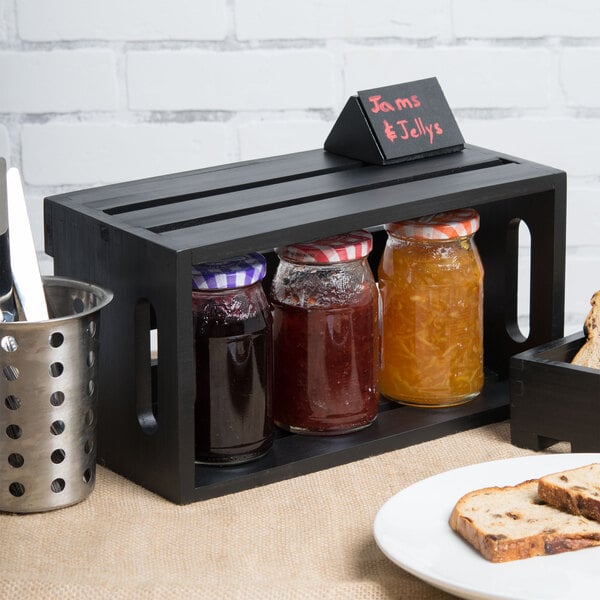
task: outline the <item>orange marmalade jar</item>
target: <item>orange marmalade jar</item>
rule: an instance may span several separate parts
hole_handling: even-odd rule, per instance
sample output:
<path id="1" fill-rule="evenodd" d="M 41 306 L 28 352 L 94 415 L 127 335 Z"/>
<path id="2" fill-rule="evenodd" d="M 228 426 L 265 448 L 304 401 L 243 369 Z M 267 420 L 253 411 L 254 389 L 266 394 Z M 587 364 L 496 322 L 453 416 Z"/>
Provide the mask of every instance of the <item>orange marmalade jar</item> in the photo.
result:
<path id="1" fill-rule="evenodd" d="M 382 347 L 380 381 L 380 391 L 386 397 L 404 404 L 432 407 L 450 406 L 463 403 L 475 397 L 481 391 L 483 383 L 483 267 L 473 237 L 479 226 L 479 214 L 473 209 L 463 209 L 386 225 L 388 240 L 379 267 L 378 276 L 382 307 Z"/>

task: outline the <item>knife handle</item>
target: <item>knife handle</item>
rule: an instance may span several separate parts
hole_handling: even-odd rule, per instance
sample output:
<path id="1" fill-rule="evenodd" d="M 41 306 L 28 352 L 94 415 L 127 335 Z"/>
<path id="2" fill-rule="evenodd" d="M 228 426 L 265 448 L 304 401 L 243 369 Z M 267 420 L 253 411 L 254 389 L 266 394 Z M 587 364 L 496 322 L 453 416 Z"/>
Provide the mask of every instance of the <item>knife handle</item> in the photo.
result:
<path id="1" fill-rule="evenodd" d="M 0 321 L 15 321 L 17 313 L 14 297 L 11 266 L 10 261 L 9 236 L 8 227 L 0 235 L 0 309 L 1 313 L 0 317 Z"/>
<path id="2" fill-rule="evenodd" d="M 0 322 L 5 321 L 12 321 L 16 319 L 17 313 L 14 297 L 12 272 L 11 267 L 9 239 L 7 194 L 6 173 L 6 164 L 5 159 L 0 157 L 0 268 Z"/>

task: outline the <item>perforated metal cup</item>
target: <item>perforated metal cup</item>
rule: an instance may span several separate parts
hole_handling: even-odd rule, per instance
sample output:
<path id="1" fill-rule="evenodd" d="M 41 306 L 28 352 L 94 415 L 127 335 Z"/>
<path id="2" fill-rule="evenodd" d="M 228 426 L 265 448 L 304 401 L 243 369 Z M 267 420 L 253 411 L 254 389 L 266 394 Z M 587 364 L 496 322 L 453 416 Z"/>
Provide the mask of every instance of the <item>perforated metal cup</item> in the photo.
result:
<path id="1" fill-rule="evenodd" d="M 93 285 L 58 277 L 46 277 L 43 283 L 51 319 L 37 322 L 21 321 L 0 324 L 0 511 L 23 513 L 46 511 L 71 505 L 84 500 L 93 490 L 95 482 L 98 352 L 100 310 L 112 300 L 112 293 Z"/>

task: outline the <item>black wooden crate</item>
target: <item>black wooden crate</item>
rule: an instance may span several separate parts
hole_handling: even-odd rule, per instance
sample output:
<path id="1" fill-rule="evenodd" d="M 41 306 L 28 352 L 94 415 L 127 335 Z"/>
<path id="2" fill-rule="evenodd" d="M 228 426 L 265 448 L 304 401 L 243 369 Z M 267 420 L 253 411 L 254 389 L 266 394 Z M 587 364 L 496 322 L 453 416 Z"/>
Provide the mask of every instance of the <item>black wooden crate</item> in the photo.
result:
<path id="1" fill-rule="evenodd" d="M 179 504 L 192 502 L 303 474 L 507 418 L 509 414 L 508 371 L 510 355 L 563 336 L 566 178 L 562 171 L 469 145 L 461 152 L 397 165 L 374 166 L 319 150 L 268 158 L 74 192 L 45 198 L 45 237 L 47 253 L 54 257 L 54 273 L 94 282 L 114 290 L 115 298 L 102 317 L 100 378 L 99 461 L 115 471 Z M 486 383 L 482 395 L 471 404 L 445 409 L 419 409 L 383 402 L 376 422 L 367 429 L 335 438 L 305 437 L 279 432 L 272 453 L 253 463 L 236 467 L 211 467 L 194 464 L 194 409 L 195 387 L 192 333 L 190 268 L 195 263 L 257 250 L 266 254 L 271 277 L 277 261 L 273 247 L 367 227 L 376 238 L 370 261 L 375 272 L 386 240 L 383 223 L 463 207 L 475 207 L 481 214 L 481 228 L 476 237 L 486 272 L 484 317 Z M 530 337 L 524 340 L 517 326 L 517 288 L 518 224 L 523 219 L 530 228 L 532 245 Z M 158 331 L 158 360 L 150 358 L 149 331 Z"/>
<path id="2" fill-rule="evenodd" d="M 536 450 L 544 449 L 559 441 L 570 442 L 572 452 L 600 452 L 600 372 L 596 369 L 569 364 L 585 341 L 584 333 L 576 333 L 518 354 L 511 359 L 510 375 L 511 423 L 511 442 L 516 445 Z"/>

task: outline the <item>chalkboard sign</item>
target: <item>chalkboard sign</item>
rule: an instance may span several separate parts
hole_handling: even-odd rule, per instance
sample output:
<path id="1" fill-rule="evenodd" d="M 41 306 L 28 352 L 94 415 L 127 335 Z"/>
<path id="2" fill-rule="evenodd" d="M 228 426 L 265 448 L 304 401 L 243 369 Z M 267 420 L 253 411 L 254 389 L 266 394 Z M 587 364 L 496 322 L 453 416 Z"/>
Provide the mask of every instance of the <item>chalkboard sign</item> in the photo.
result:
<path id="1" fill-rule="evenodd" d="M 368 163 L 386 165 L 464 149 L 464 140 L 436 77 L 412 82 L 361 91 L 349 99 L 325 142 L 324 148 L 333 153 L 358 159 Z"/>

